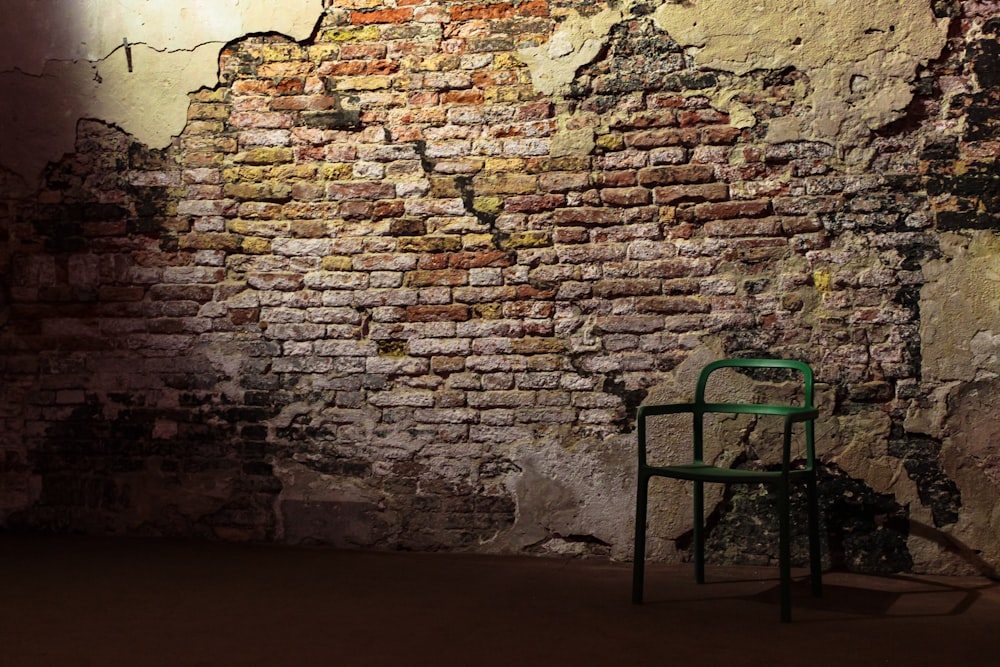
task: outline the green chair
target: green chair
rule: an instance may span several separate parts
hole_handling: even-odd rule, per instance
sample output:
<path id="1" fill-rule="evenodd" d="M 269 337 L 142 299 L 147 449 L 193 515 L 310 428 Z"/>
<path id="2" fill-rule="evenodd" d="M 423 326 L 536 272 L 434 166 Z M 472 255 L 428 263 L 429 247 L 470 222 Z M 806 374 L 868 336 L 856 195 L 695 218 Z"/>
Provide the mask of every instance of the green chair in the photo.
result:
<path id="1" fill-rule="evenodd" d="M 770 359 L 726 359 L 710 363 L 700 373 L 693 403 L 640 406 L 638 413 L 638 471 L 633 576 L 633 603 L 640 604 L 643 599 L 647 511 L 649 480 L 655 476 L 693 481 L 694 513 L 693 539 L 696 583 L 704 583 L 704 483 L 723 483 L 768 484 L 777 490 L 779 521 L 780 612 L 782 622 L 791 620 L 790 526 L 789 507 L 792 484 L 803 483 L 807 492 L 812 593 L 818 597 L 822 594 L 819 518 L 814 440 L 814 422 L 819 412 L 813 405 L 813 374 L 809 366 L 799 361 Z M 759 415 L 783 417 L 784 429 L 781 468 L 776 470 L 749 470 L 714 466 L 704 462 L 704 416 L 711 413 Z M 723 368 L 752 369 L 794 369 L 803 375 L 803 406 L 744 403 L 709 403 L 705 402 L 706 386 L 712 373 Z M 647 423 L 652 417 L 690 412 L 693 422 L 693 459 L 690 464 L 658 466 L 647 464 Z M 805 423 L 798 431 L 804 431 L 805 459 L 793 467 L 792 453 L 793 427 L 798 422 Z"/>

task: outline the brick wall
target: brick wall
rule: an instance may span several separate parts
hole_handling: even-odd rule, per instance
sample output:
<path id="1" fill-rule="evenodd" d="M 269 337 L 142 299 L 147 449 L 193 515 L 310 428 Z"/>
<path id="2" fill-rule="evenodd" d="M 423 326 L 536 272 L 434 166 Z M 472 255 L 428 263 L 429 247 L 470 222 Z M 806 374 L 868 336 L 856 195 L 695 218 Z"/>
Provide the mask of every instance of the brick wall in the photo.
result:
<path id="1" fill-rule="evenodd" d="M 222 51 L 219 87 L 192 94 L 187 127 L 168 150 L 152 151 L 117 129 L 92 121 L 80 122 L 76 151 L 48 169 L 42 190 L 0 204 L 9 232 L 6 266 L 0 511 L 8 526 L 115 533 L 172 534 L 372 547 L 590 553 L 629 555 L 635 410 L 691 365 L 722 355 L 788 356 L 813 363 L 824 393 L 830 558 L 856 569 L 909 569 L 909 512 L 932 509 L 935 530 L 957 523 L 962 508 L 977 507 L 945 472 L 940 439 L 911 431 L 905 415 L 939 396 L 921 377 L 920 298 L 924 263 L 939 257 L 940 232 L 994 227 L 995 97 L 984 76 L 998 49 L 984 17 L 955 3 L 938 3 L 955 25 L 946 55 L 923 73 L 906 118 L 873 134 L 861 160 L 820 142 L 766 143 L 763 123 L 740 129 L 708 102 L 719 73 L 697 70 L 675 42 L 640 12 L 614 27 L 601 57 L 578 71 L 568 96 L 539 94 L 516 50 L 545 42 L 569 10 L 587 11 L 593 3 L 532 1 L 491 3 L 339 3 L 326 10 L 313 38 L 299 45 L 279 36 L 247 36 Z M 748 73 L 757 83 L 740 99 L 761 121 L 796 114 L 801 72 Z M 747 529 L 740 499 L 728 498 L 716 539 Z M 998 489 L 978 487 L 982 508 L 995 504 Z M 856 441 L 870 435 L 871 453 L 859 464 Z"/>

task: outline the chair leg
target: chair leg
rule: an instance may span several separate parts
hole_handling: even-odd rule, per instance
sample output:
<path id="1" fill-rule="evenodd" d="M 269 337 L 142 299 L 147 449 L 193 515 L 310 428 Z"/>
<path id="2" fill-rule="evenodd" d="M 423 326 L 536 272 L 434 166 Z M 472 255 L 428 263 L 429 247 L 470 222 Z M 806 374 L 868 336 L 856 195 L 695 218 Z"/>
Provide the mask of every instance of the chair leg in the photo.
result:
<path id="1" fill-rule="evenodd" d="M 637 482 L 635 524 L 635 531 L 633 561 L 633 572 L 632 603 L 641 604 L 643 600 L 645 553 L 647 510 L 649 477 L 640 472 Z"/>
<path id="2" fill-rule="evenodd" d="M 782 622 L 789 622 L 791 618 L 791 589 L 790 546 L 789 491 L 787 482 L 778 486 L 779 494 L 779 557 L 780 589 L 780 614 Z"/>
<path id="3" fill-rule="evenodd" d="M 810 574 L 813 597 L 822 597 L 822 560 L 819 527 L 819 507 L 816 476 L 814 475 L 808 478 L 807 487 L 807 493 L 810 553 Z"/>
<path id="4" fill-rule="evenodd" d="M 705 572 L 704 561 L 705 557 L 704 530 L 704 483 L 696 480 L 693 484 L 693 530 L 695 578 L 696 583 L 705 583 Z"/>

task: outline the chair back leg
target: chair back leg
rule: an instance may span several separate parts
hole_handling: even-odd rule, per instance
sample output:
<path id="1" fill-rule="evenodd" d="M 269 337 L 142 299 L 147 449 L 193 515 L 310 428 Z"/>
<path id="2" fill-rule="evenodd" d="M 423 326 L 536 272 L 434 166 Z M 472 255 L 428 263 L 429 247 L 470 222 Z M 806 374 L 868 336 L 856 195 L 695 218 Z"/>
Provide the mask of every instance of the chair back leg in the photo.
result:
<path id="1" fill-rule="evenodd" d="M 808 520 L 810 555 L 810 575 L 812 592 L 813 596 L 818 597 L 822 596 L 822 562 L 819 525 L 819 508 L 816 476 L 815 472 L 808 478 L 807 485 Z"/>
<path id="2" fill-rule="evenodd" d="M 701 584 L 705 582 L 705 541 L 704 518 L 704 483 L 700 481 L 693 481 L 693 545 L 694 551 L 693 556 L 695 572 L 695 582 Z"/>
<path id="3" fill-rule="evenodd" d="M 633 604 L 641 604 L 643 600 L 645 555 L 646 531 L 648 496 L 649 476 L 640 472 L 637 482 L 633 566 L 632 600 Z"/>

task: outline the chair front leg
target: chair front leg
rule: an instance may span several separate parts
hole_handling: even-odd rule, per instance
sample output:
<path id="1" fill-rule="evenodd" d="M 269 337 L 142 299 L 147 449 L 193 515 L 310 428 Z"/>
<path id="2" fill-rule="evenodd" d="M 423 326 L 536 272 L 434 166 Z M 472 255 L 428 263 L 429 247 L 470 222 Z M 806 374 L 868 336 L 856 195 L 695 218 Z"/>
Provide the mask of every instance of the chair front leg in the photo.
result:
<path id="1" fill-rule="evenodd" d="M 634 544 L 632 602 L 636 604 L 641 604 L 643 600 L 645 553 L 649 477 L 644 471 L 640 471 L 637 482 L 635 522 L 635 533 Z"/>
<path id="2" fill-rule="evenodd" d="M 810 550 L 810 572 L 812 593 L 814 597 L 820 597 L 822 593 L 822 560 L 819 525 L 819 508 L 816 476 L 815 472 L 807 479 L 807 494 Z"/>
<path id="3" fill-rule="evenodd" d="M 790 548 L 789 485 L 786 478 L 778 485 L 779 539 L 780 606 L 780 616 L 782 622 L 789 622 L 791 618 L 791 585 Z"/>
<path id="4" fill-rule="evenodd" d="M 704 483 L 696 480 L 693 484 L 693 530 L 695 577 L 696 583 L 705 583 L 705 572 L 704 561 L 705 557 L 704 530 Z"/>

